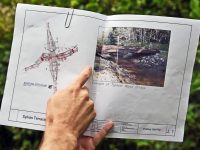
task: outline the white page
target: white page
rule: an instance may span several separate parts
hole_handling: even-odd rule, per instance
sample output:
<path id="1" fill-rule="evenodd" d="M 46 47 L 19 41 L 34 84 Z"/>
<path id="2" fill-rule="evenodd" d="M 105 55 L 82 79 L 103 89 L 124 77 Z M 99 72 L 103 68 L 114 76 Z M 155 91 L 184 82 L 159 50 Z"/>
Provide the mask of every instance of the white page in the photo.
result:
<path id="1" fill-rule="evenodd" d="M 93 94 L 97 113 L 97 117 L 88 130 L 87 134 L 91 135 L 98 131 L 107 120 L 112 119 L 115 125 L 109 137 L 127 138 L 148 139 L 175 141 L 183 141 L 184 127 L 187 109 L 192 73 L 199 36 L 200 28 L 200 21 L 194 20 L 151 16 L 123 15 L 116 15 L 107 18 L 107 24 L 103 27 L 99 28 L 99 41 L 97 44 L 105 48 L 100 48 L 101 54 L 96 55 L 96 67 L 93 78 Z M 137 54 L 137 49 L 141 50 L 143 48 L 148 51 L 156 47 L 155 43 L 159 41 L 148 40 L 145 46 L 135 42 L 135 45 L 128 47 L 133 49 L 132 51 L 125 47 L 127 43 L 132 41 L 133 45 L 135 36 L 130 30 L 137 29 L 138 33 L 142 33 L 144 38 L 144 33 L 146 28 L 146 38 L 151 37 L 147 33 L 160 33 L 165 32 L 166 38 L 169 38 L 168 43 L 160 44 L 156 53 L 152 55 L 142 55 L 142 53 Z M 109 38 L 111 31 L 113 34 L 111 39 L 115 40 L 114 45 Z M 164 44 L 169 46 L 163 50 L 162 47 Z"/>
<path id="2" fill-rule="evenodd" d="M 0 123 L 6 125 L 21 127 L 39 130 L 44 130 L 45 122 L 46 105 L 48 99 L 57 89 L 61 89 L 67 86 L 71 82 L 72 82 L 85 66 L 89 65 L 93 66 L 96 46 L 96 37 L 98 34 L 98 27 L 103 24 L 106 17 L 103 15 L 85 11 L 54 7 L 38 6 L 34 5 L 18 4 L 15 19 L 15 28 L 13 38 L 12 48 L 9 65 L 6 84 L 2 103 Z M 71 50 L 72 55 L 70 57 L 70 48 L 74 48 L 74 54 Z M 48 47 L 49 39 L 53 37 L 52 41 Z M 57 48 L 55 50 L 54 46 L 53 42 L 55 42 Z"/>

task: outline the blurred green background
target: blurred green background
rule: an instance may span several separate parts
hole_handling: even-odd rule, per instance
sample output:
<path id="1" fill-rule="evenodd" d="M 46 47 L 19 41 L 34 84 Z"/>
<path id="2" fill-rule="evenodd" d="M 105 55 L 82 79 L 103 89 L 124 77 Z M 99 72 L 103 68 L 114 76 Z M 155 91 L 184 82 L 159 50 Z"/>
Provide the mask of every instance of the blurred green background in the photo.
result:
<path id="1" fill-rule="evenodd" d="M 21 2 L 22 3 L 39 4 L 52 6 L 65 7 L 69 7 L 97 12 L 109 15 L 114 14 L 133 14 L 156 15 L 190 18 L 196 19 L 200 19 L 200 0 L 67 0 L 44 0 L 46 1 L 38 0 L 1 0 L 0 3 L 0 103 L 2 98 L 3 94 L 10 52 L 12 40 L 13 33 L 14 21 L 15 10 L 17 3 Z M 166 142 L 155 141 L 145 140 L 135 140 L 113 139 L 106 139 L 98 146 L 98 150 L 200 150 L 200 81 L 200 48 L 199 46 L 197 53 L 194 70 L 190 94 L 190 98 L 185 130 L 184 143 Z M 43 132 L 31 130 L 10 127 L 0 126 L 0 150 L 22 150 L 37 149 L 38 145 L 40 142 Z"/>

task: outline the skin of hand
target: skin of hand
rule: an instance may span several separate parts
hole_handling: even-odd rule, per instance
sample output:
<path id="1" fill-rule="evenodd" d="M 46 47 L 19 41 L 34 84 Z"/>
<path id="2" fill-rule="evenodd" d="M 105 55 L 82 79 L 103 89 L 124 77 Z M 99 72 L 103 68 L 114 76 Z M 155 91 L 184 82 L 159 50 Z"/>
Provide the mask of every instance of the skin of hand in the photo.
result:
<path id="1" fill-rule="evenodd" d="M 78 144 L 76 150 L 95 150 L 96 146 L 102 141 L 109 132 L 112 129 L 113 125 L 112 121 L 108 121 L 98 133 L 96 133 L 94 137 L 86 136 L 81 136 L 78 140 Z"/>
<path id="2" fill-rule="evenodd" d="M 49 98 L 47 106 L 46 121 L 46 126 L 44 136 L 39 148 L 41 150 L 63 150 L 61 149 L 70 150 L 76 150 L 74 149 L 83 150 L 90 150 L 95 149 L 95 147 L 107 134 L 112 127 L 112 123 L 110 122 L 104 126 L 100 132 L 96 134 L 94 138 L 82 136 L 83 133 L 87 128 L 96 115 L 96 113 L 94 109 L 94 105 L 93 101 L 89 97 L 89 93 L 88 89 L 84 85 L 89 78 L 92 73 L 91 67 L 86 67 L 80 74 L 75 81 L 66 88 L 57 92 Z"/>

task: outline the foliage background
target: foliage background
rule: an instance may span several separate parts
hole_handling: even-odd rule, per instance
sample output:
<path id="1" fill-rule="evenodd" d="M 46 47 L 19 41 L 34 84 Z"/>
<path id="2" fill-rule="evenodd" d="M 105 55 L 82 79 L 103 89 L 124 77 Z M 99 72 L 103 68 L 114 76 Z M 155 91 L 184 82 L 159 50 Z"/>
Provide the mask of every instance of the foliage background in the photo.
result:
<path id="1" fill-rule="evenodd" d="M 52 6 L 65 7 L 71 7 L 79 9 L 88 10 L 105 14 L 109 15 L 114 14 L 134 14 L 157 15 L 177 17 L 191 18 L 196 19 L 200 19 L 200 1 L 198 0 L 127 0 L 54 0 L 44 0 L 46 1 L 38 0 L 1 0 L 0 3 L 0 103 L 2 98 L 5 83 L 8 64 L 12 40 L 14 22 L 14 18 L 15 10 L 17 3 L 21 2 L 22 3 L 39 4 Z M 108 139 L 106 139 L 99 145 L 97 149 L 102 150 L 160 150 L 158 149 L 167 150 L 195 150 L 200 149 L 200 78 L 200 46 L 198 49 L 193 75 L 191 90 L 190 95 L 190 99 L 186 122 L 184 142 L 182 143 L 141 140 Z M 42 136 L 42 132 L 38 131 L 16 128 L 10 127 L 0 126 L 0 150 L 9 150 L 11 149 L 16 150 L 20 149 L 21 150 L 37 149 L 37 148 Z"/>

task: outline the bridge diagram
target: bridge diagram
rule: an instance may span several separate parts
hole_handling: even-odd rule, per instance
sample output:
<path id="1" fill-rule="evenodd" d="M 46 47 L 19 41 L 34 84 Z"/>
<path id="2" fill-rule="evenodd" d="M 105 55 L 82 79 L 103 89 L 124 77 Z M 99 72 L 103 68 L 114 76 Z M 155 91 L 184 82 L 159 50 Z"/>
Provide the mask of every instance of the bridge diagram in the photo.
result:
<path id="1" fill-rule="evenodd" d="M 48 53 L 42 53 L 40 57 L 31 65 L 24 68 L 24 69 L 26 72 L 32 69 L 37 68 L 44 62 L 48 62 L 49 70 L 50 71 L 53 82 L 53 86 L 54 94 L 57 90 L 57 84 L 58 74 L 59 70 L 60 62 L 66 61 L 68 57 L 69 57 L 75 53 L 78 52 L 78 46 L 76 45 L 69 48 L 63 48 L 66 50 L 62 51 L 64 50 L 60 47 L 57 47 L 56 43 L 57 43 L 54 39 L 50 30 L 50 26 L 48 22 L 47 25 L 47 41 L 46 45 L 47 45 L 44 49 L 48 51 Z M 63 52 L 56 52 L 60 50 Z"/>

